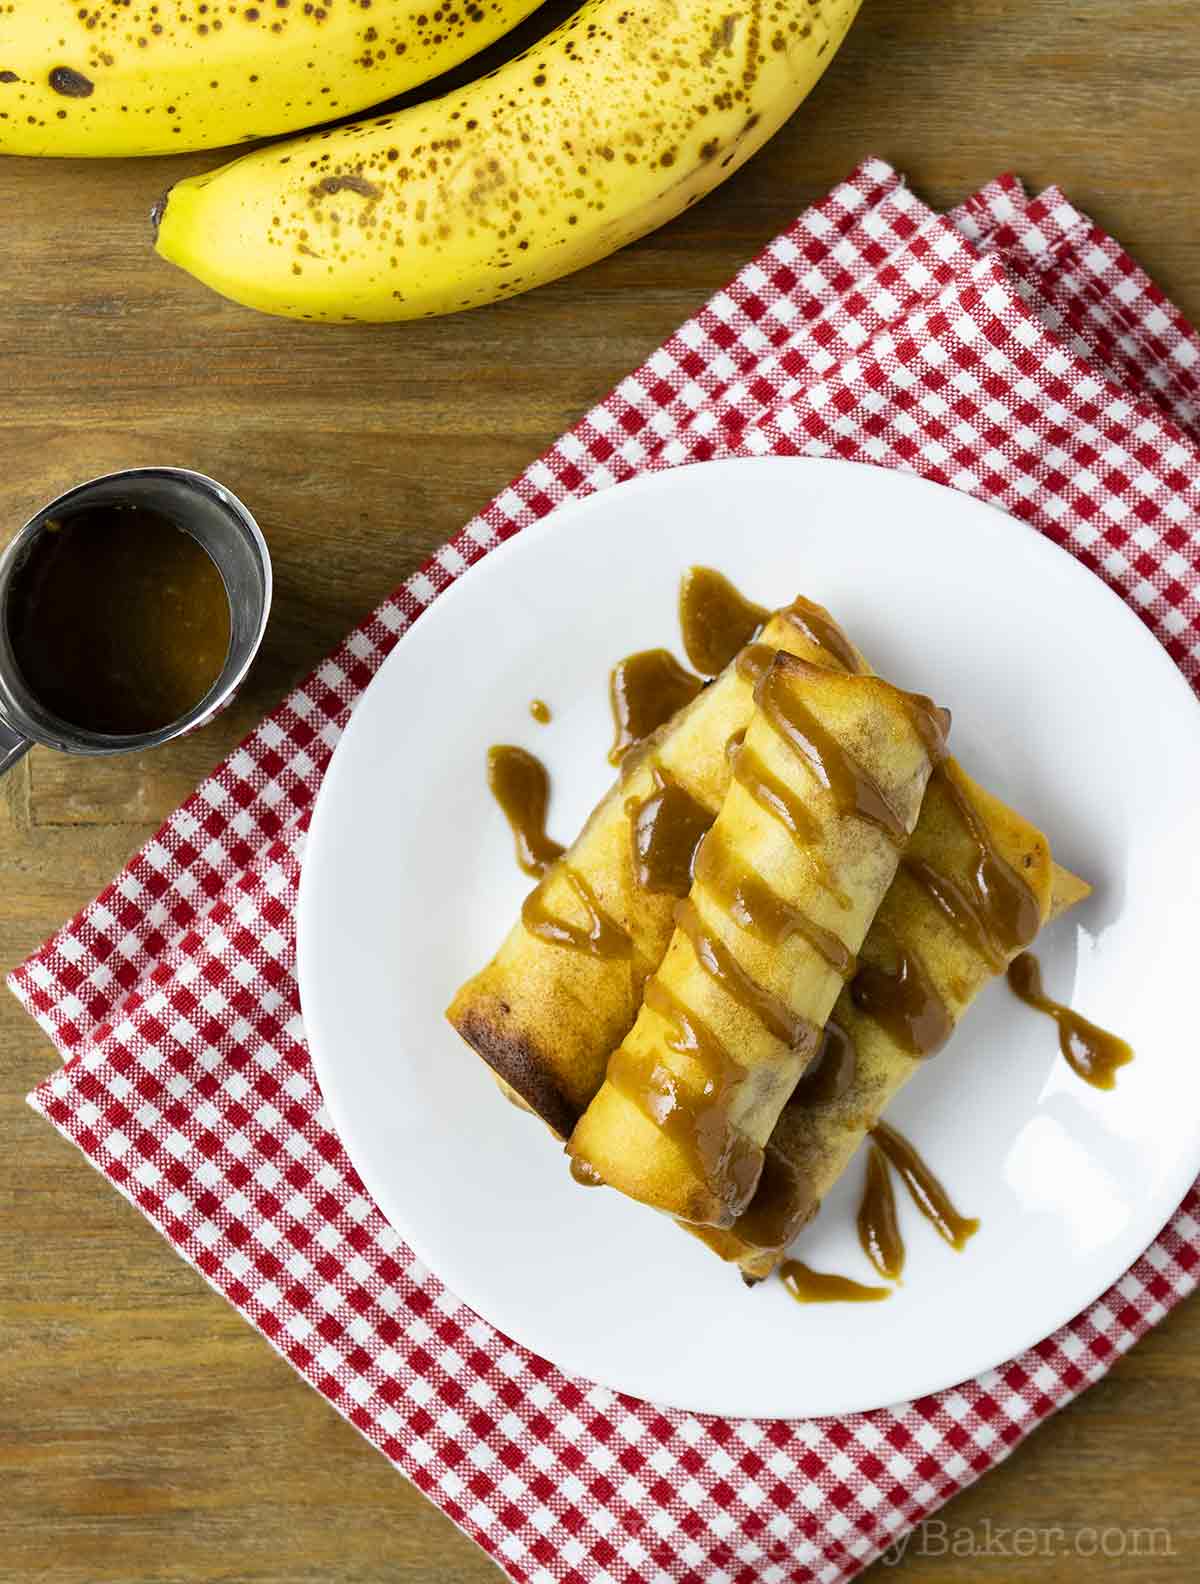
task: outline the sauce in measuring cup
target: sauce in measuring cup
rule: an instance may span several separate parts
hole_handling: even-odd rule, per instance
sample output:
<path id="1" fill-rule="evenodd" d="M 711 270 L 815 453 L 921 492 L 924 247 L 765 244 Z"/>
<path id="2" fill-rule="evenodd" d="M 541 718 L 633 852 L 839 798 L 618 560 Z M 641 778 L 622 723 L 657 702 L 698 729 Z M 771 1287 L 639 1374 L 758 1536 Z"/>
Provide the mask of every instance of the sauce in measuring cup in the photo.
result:
<path id="1" fill-rule="evenodd" d="M 62 720 L 90 732 L 124 736 L 157 731 L 189 712 L 218 680 L 228 655 L 231 633 L 230 603 L 222 576 L 210 555 L 197 539 L 153 507 L 113 502 L 82 507 L 50 521 L 14 580 L 10 637 L 14 658 L 30 691 Z"/>

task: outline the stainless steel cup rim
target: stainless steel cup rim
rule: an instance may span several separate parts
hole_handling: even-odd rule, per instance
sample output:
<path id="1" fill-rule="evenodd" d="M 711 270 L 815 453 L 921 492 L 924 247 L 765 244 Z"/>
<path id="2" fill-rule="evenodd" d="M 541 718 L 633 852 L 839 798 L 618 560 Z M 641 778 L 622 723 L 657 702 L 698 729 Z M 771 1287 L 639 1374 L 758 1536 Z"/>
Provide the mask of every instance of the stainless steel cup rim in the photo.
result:
<path id="1" fill-rule="evenodd" d="M 130 753 L 158 746 L 192 730 L 220 711 L 239 689 L 259 649 L 267 625 L 273 594 L 273 575 L 268 545 L 255 519 L 243 502 L 219 481 L 196 471 L 175 467 L 142 467 L 107 473 L 77 484 L 35 512 L 0 555 L 0 736 L 0 772 L 32 742 L 77 755 L 102 756 Z M 231 609 L 231 640 L 224 667 L 210 688 L 185 715 L 153 731 L 124 735 L 94 732 L 71 723 L 45 709 L 29 689 L 15 660 L 8 634 L 8 600 L 14 578 L 49 519 L 80 508 L 90 500 L 152 498 L 169 494 L 175 508 L 162 508 L 178 527 L 192 535 L 209 552 L 222 578 Z M 216 543 L 218 521 L 228 529 L 229 539 Z M 179 504 L 190 497 L 195 505 L 191 514 Z"/>

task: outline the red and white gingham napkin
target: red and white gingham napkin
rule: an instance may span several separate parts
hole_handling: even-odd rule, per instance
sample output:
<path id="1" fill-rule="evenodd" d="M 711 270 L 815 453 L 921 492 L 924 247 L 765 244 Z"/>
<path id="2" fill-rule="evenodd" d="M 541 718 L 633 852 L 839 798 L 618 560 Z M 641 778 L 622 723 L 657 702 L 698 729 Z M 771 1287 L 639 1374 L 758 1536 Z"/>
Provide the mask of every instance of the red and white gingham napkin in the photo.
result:
<path id="1" fill-rule="evenodd" d="M 1001 505 L 1055 539 L 1121 591 L 1200 691 L 1200 338 L 1126 254 L 1054 188 L 1031 201 L 1013 177 L 1000 178 L 945 218 L 923 206 L 885 163 L 872 159 L 794 224 L 387 601 L 211 775 L 100 897 L 11 976 L 10 986 L 58 1046 L 65 1063 L 30 1098 L 296 1368 L 516 1580 L 838 1581 L 850 1578 L 1094 1380 L 1198 1282 L 1200 1184 L 1135 1266 L 1087 1312 L 1016 1360 L 936 1397 L 834 1421 L 731 1421 L 669 1411 L 566 1376 L 495 1331 L 419 1264 L 367 1196 L 326 1117 L 305 1044 L 294 973 L 293 909 L 309 809 L 352 704 L 395 643 L 440 591 L 497 544 L 556 506 L 649 468 L 726 454 L 831 454 L 910 470 Z"/>

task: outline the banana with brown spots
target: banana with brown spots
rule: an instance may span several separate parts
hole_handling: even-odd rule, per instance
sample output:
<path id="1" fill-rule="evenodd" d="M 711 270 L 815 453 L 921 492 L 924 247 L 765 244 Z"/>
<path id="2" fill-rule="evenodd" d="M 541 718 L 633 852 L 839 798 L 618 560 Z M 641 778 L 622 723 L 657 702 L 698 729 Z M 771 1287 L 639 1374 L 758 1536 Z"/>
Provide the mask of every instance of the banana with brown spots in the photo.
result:
<path id="1" fill-rule="evenodd" d="M 536 47 L 470 86 L 400 112 L 268 148 L 172 187 L 156 214 L 158 252 L 233 300 L 277 315 L 326 321 L 410 319 L 465 309 L 523 292 L 605 256 L 671 219 L 742 165 L 789 117 L 823 73 L 858 11 L 861 0 L 591 0 Z"/>
<path id="2" fill-rule="evenodd" d="M 504 34 L 535 8 L 537 0 L 232 0 L 0 0 L 0 153 L 66 156 L 148 155 L 219 146 L 302 128 L 352 113 L 434 78 Z"/>

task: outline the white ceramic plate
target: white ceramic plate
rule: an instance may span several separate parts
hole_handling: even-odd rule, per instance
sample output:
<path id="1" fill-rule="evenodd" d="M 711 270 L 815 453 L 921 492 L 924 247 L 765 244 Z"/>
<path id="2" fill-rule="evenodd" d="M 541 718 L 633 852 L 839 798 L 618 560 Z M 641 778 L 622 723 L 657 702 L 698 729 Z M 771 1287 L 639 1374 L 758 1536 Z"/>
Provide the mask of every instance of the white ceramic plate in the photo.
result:
<path id="1" fill-rule="evenodd" d="M 1148 631 L 1100 581 L 1029 528 L 954 491 L 866 466 L 818 460 L 765 459 L 706 464 L 647 477 L 564 508 L 491 554 L 426 612 L 371 683 L 335 755 L 316 806 L 298 909 L 300 986 L 314 1062 L 333 1120 L 363 1180 L 397 1230 L 458 1295 L 500 1329 L 570 1372 L 664 1404 L 731 1415 L 796 1416 L 864 1410 L 958 1383 L 1041 1339 L 1098 1296 L 1151 1242 L 1200 1168 L 1200 1065 L 1188 1010 L 1200 930 L 1200 708 Z M 764 605 L 804 593 L 828 605 L 883 674 L 953 709 L 952 749 L 973 773 L 1049 833 L 1057 855 L 1096 886 L 1088 903 L 1047 931 L 1038 948 L 1049 991 L 1130 1040 L 1138 1055 L 1109 1094 L 1086 1086 L 1058 1054 L 1054 1026 L 992 984 L 947 1048 L 902 1092 L 891 1113 L 982 1229 L 961 1256 L 942 1243 L 897 1190 L 908 1255 L 904 1284 L 883 1304 L 798 1306 L 776 1281 L 748 1292 L 731 1270 L 665 1220 L 609 1192 L 578 1189 L 544 1128 L 502 1101 L 487 1071 L 441 1015 L 458 984 L 486 960 L 508 928 L 530 883 L 515 867 L 510 834 L 485 785 L 485 749 L 497 741 L 528 745 L 552 770 L 551 833 L 568 842 L 609 780 L 608 668 L 627 651 L 678 641 L 676 602 L 680 573 L 693 562 L 715 565 Z M 857 1160 L 802 1240 L 812 1265 L 872 1280 L 852 1226 L 863 1165 Z M 549 701 L 554 721 L 542 728 L 527 713 L 534 696 Z"/>

